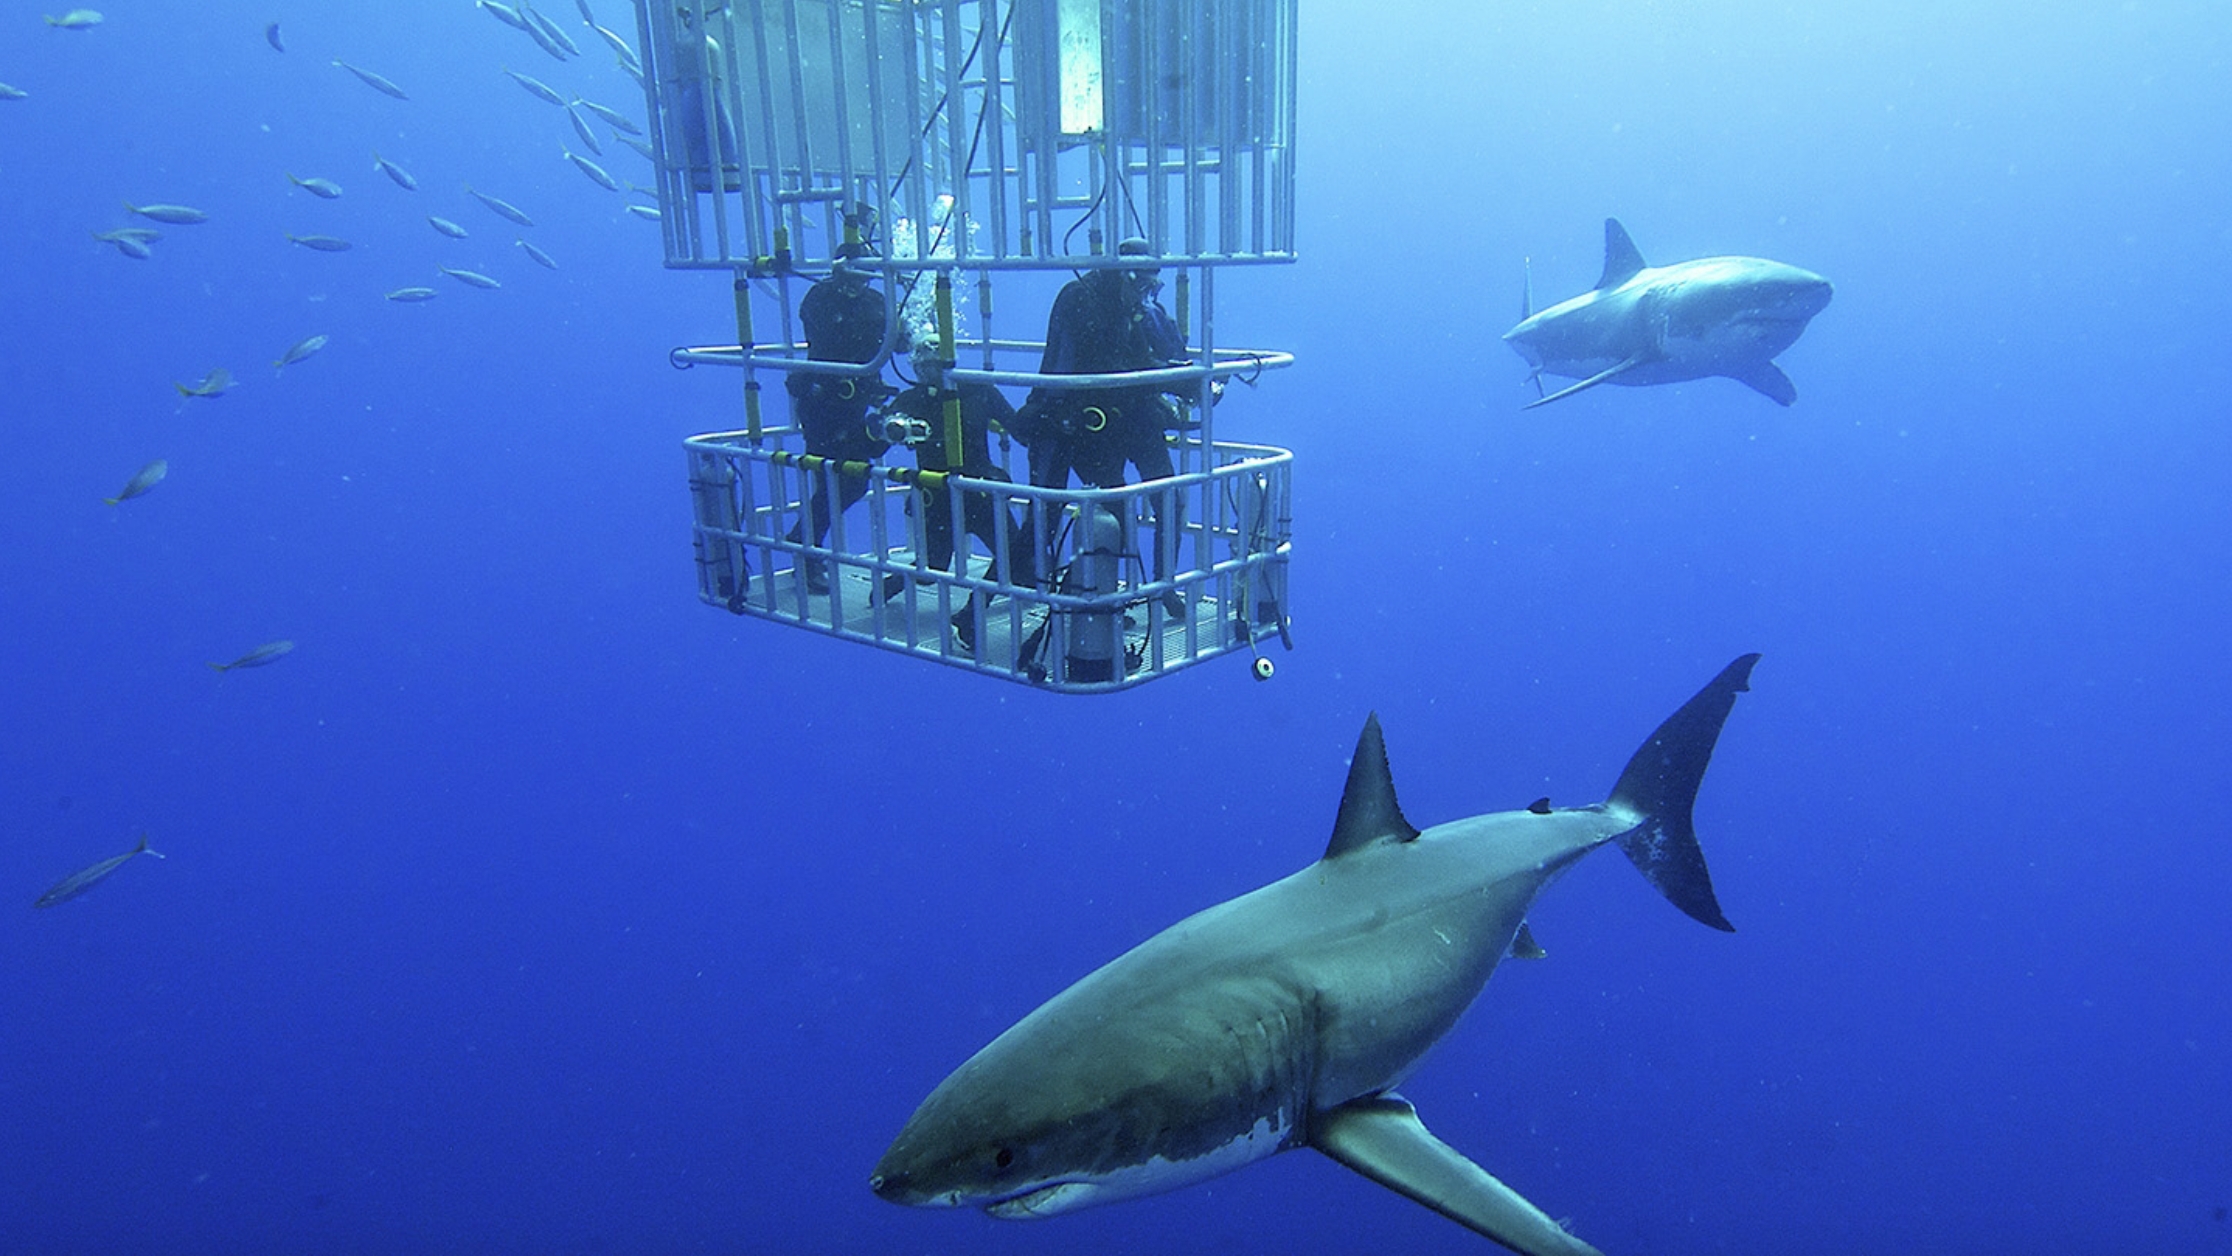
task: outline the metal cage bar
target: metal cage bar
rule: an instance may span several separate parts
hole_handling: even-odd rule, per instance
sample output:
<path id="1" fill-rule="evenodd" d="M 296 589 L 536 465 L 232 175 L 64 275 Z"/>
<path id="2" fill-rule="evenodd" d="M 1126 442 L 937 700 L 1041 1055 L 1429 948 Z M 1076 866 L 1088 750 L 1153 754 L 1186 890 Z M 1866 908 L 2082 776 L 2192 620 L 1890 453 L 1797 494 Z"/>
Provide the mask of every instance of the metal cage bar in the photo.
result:
<path id="1" fill-rule="evenodd" d="M 710 605 L 1056 692 L 1093 693 L 1125 689 L 1283 634 L 1285 573 L 1291 550 L 1291 453 L 1270 447 L 1232 443 L 1200 451 L 1205 470 L 1110 490 L 1067 490 L 858 464 L 835 465 L 805 455 L 792 430 L 754 444 L 741 432 L 710 433 L 687 440 L 699 598 Z M 856 526 L 837 516 L 827 544 L 810 544 L 787 526 L 809 508 L 808 480 L 827 493 L 847 473 L 868 477 L 864 516 Z M 1031 538 L 1038 581 L 1017 580 L 1006 528 L 989 553 L 974 553 L 959 525 L 972 494 Z M 924 556 L 921 502 L 930 494 L 945 494 L 956 534 L 952 568 L 932 567 Z M 1240 508 L 1212 513 L 1201 506 L 1214 497 L 1230 497 Z"/>

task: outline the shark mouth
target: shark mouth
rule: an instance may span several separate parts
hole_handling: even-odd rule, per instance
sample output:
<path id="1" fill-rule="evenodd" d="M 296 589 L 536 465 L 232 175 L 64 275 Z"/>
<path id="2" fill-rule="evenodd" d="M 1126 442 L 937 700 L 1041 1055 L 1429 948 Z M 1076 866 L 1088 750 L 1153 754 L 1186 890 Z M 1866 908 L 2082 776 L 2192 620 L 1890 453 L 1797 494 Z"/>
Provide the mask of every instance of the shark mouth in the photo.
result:
<path id="1" fill-rule="evenodd" d="M 1072 1180 L 1049 1183 L 985 1205 L 984 1212 L 1001 1220 L 1021 1220 L 1040 1219 L 1068 1211 L 1087 1201 L 1075 1197 L 1093 1192 L 1092 1183 Z"/>

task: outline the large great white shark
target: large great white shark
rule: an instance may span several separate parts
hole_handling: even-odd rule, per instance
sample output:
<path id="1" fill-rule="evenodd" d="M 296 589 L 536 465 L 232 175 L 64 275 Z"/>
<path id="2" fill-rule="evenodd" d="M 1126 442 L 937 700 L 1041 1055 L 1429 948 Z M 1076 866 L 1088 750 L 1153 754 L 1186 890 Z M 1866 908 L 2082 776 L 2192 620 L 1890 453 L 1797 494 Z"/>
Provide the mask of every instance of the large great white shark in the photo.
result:
<path id="1" fill-rule="evenodd" d="M 1733 378 L 1787 407 L 1796 401 L 1796 387 L 1772 359 L 1788 348 L 1831 300 L 1830 282 L 1808 270 L 1761 258 L 1726 256 L 1649 267 L 1617 219 L 1605 220 L 1605 265 L 1595 289 L 1538 312 L 1532 311 L 1531 282 L 1521 322 L 1503 337 L 1530 366 L 1538 390 L 1542 374 L 1577 379 L 1576 383 L 1528 403 L 1527 409 L 1559 400 L 1599 384 L 1650 385 L 1717 376 Z"/>
<path id="2" fill-rule="evenodd" d="M 1325 856 L 1299 873 L 1191 916 L 1089 975 L 1011 1027 L 932 1090 L 875 1167 L 870 1187 L 885 1199 L 918 1206 L 977 1206 L 1002 1219 L 1034 1218 L 1186 1186 L 1286 1150 L 1308 1147 L 1527 1256 L 1594 1256 L 1594 1249 L 1429 1132 L 1395 1089 L 1474 1001 L 1505 954 L 1540 955 L 1524 924 L 1537 895 L 1587 853 L 1615 844 L 1672 903 L 1700 922 L 1728 931 L 1691 824 L 1695 795 L 1720 731 L 1759 656 L 1741 656 L 1663 723 L 1630 760 L 1605 803 L 1491 813 L 1416 830 L 1399 810 L 1376 716 L 1363 727 Z"/>

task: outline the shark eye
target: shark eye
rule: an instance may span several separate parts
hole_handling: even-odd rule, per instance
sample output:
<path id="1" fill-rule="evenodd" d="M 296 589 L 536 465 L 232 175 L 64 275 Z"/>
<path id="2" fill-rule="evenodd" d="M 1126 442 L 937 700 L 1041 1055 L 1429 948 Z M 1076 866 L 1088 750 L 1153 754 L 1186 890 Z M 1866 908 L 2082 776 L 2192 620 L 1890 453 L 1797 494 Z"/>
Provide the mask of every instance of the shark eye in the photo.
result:
<path id="1" fill-rule="evenodd" d="M 1014 1164 L 1015 1156 L 1012 1150 L 1004 1146 L 996 1149 L 993 1156 L 993 1163 L 998 1170 L 1006 1170 Z"/>

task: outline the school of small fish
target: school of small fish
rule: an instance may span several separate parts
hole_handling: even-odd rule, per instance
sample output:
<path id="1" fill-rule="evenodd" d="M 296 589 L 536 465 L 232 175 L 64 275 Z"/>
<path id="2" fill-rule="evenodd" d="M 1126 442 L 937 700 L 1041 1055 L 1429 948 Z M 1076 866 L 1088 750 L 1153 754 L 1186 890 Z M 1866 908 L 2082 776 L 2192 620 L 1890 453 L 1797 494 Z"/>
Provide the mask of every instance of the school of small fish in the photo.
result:
<path id="1" fill-rule="evenodd" d="M 559 146 L 560 157 L 605 191 L 623 193 L 623 184 L 592 158 L 605 155 L 604 140 L 591 122 L 601 123 L 609 136 L 655 161 L 641 126 L 622 112 L 502 64 L 498 68 L 535 100 L 563 111 L 568 142 Z M 475 4 L 559 63 L 583 56 L 581 45 L 559 24 L 530 5 L 477 0 Z M 142 833 L 137 846 L 65 876 L 34 901 L 35 908 L 48 908 L 83 895 L 141 854 L 162 858 Z M 345 186 L 326 173 L 280 169 L 286 191 L 308 193 L 293 212 L 307 216 L 352 212 L 313 208 L 316 202 L 343 202 Z M 88 231 L 93 240 L 134 261 L 153 261 L 166 232 L 154 226 L 127 225 Z M 124 214 L 165 227 L 198 227 L 217 221 L 209 211 L 182 202 L 122 200 Z M 227 367 L 215 365 L 190 382 L 172 380 L 182 413 L 187 403 L 220 399 L 240 382 Z M 165 482 L 171 468 L 168 459 L 158 458 L 144 464 L 102 502 L 112 508 L 143 497 Z M 642 87 L 642 64 L 623 37 L 598 24 L 587 0 L 574 0 L 582 21 L 612 52 L 618 67 Z M 327 60 L 371 92 L 408 107 L 413 98 L 398 82 L 373 69 L 334 56 Z M 209 668 L 221 673 L 265 667 L 295 651 L 293 639 L 274 639 Z M 351 239 L 322 231 L 282 232 L 286 246 L 337 256 L 357 251 Z M 514 203 L 461 182 L 455 185 L 495 216 L 520 228 L 534 228 L 534 218 Z M 322 333 L 302 336 L 271 361 L 276 376 L 326 350 L 332 338 Z M 370 167 L 400 193 L 418 193 L 421 180 L 403 165 L 373 150 Z M 104 14 L 89 8 L 44 15 L 45 24 L 57 30 L 87 32 L 104 24 Z M 437 272 L 482 292 L 502 289 L 503 281 L 486 270 L 436 263 Z M 416 283 L 372 291 L 391 304 L 420 304 L 438 297 L 437 288 Z M 522 236 L 513 242 L 536 267 L 556 272 L 560 265 L 551 254 Z M 289 41 L 276 21 L 263 25 L 260 36 L 274 54 L 289 54 Z M 468 229 L 439 214 L 423 215 L 440 236 L 464 241 Z M 31 101 L 33 90 L 0 81 L 0 102 Z M 657 219 L 656 207 L 632 203 L 619 207 L 626 214 Z M 361 267 L 365 262 L 340 257 L 315 266 Z M 106 35 L 82 35 L 96 47 Z M 134 505 L 122 513 L 135 514 L 149 508 Z M 647 191 L 629 182 L 628 192 Z"/>

